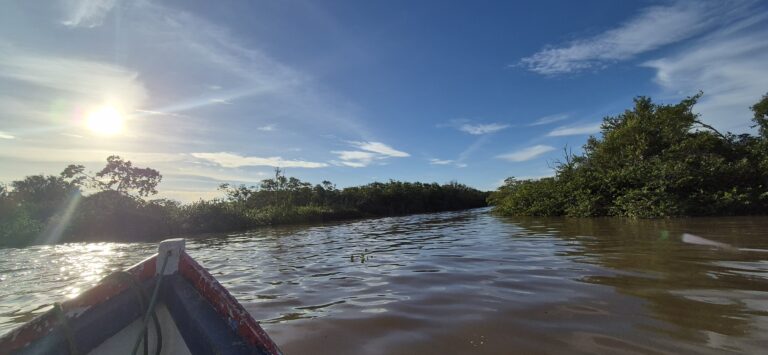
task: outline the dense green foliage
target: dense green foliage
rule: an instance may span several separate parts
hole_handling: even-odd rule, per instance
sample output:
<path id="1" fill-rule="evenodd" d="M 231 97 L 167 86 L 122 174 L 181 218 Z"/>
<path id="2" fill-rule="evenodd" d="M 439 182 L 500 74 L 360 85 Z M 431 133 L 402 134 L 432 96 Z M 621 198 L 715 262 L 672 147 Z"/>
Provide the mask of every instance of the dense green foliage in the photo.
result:
<path id="1" fill-rule="evenodd" d="M 768 214 L 768 94 L 753 107 L 755 124 L 759 131 L 759 136 L 722 134 L 710 126 L 700 122 L 692 110 L 700 94 L 673 105 L 660 105 L 643 96 L 635 99 L 634 108 L 614 117 L 605 117 L 601 129 L 602 138 L 590 137 L 581 156 L 567 153 L 564 161 L 557 163 L 555 177 L 533 180 L 518 180 L 511 178 L 488 198 L 497 213 L 510 215 L 590 217 L 588 216 L 622 216 L 636 218 L 680 216 Z"/>
<path id="2" fill-rule="evenodd" d="M 225 198 L 186 204 L 164 199 L 144 200 L 157 192 L 156 187 L 163 177 L 154 169 L 136 167 L 114 155 L 107 159 L 107 167 L 96 173 L 86 173 L 83 166 L 69 165 L 59 176 L 34 175 L 12 182 L 10 186 L 0 185 L 0 245 L 19 246 L 23 245 L 85 240 L 117 240 L 130 241 L 153 240 L 171 235 L 235 231 L 267 225 L 318 222 L 373 216 L 383 216 L 464 209 L 485 206 L 486 193 L 455 183 L 441 185 L 392 181 L 342 189 L 327 181 L 315 186 L 292 177 L 287 177 L 278 169 L 274 178 L 261 181 L 256 187 L 221 185 Z"/>

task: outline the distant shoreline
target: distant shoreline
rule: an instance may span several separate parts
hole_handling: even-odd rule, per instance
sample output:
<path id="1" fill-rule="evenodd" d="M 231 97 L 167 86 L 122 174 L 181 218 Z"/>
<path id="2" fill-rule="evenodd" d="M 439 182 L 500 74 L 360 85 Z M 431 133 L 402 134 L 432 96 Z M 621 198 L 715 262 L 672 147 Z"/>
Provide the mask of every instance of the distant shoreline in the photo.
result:
<path id="1" fill-rule="evenodd" d="M 278 168 L 274 179 L 265 179 L 256 187 L 221 185 L 224 198 L 185 204 L 166 199 L 144 200 L 145 196 L 156 193 L 155 187 L 162 177 L 158 172 L 148 168 L 137 168 L 117 157 L 109 157 L 106 172 L 113 164 L 116 173 L 133 175 L 125 184 L 109 185 L 108 174 L 86 174 L 81 166 L 70 166 L 59 176 L 34 175 L 12 183 L 12 189 L 0 190 L 0 246 L 19 246 L 84 241 L 155 241 L 169 236 L 235 232 L 266 226 L 317 223 L 369 217 L 381 217 L 460 210 L 487 206 L 487 193 L 454 182 L 446 184 L 392 181 L 338 189 L 328 181 L 314 185 L 283 175 Z M 80 191 L 85 186 L 102 190 L 85 196 Z M 150 174 L 153 180 L 146 180 L 142 174 Z M 140 192 L 132 194 L 130 188 Z"/>

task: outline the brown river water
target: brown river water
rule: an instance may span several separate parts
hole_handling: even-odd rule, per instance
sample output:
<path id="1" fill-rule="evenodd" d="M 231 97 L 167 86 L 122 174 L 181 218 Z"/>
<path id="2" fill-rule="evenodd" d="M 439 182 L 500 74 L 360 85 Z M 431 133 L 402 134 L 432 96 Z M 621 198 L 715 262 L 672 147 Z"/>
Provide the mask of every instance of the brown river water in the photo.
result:
<path id="1" fill-rule="evenodd" d="M 364 220 L 315 226 L 268 228 L 240 234 L 188 238 L 188 252 L 224 284 L 272 336 L 286 354 L 567 353 L 763 353 L 768 347 L 768 252 L 725 250 L 681 243 L 681 233 L 690 233 L 743 248 L 768 249 L 768 217 L 753 217 L 634 221 L 618 219 L 509 218 L 492 216 L 486 208 L 477 210 Z M 0 334 L 47 310 L 51 303 L 77 294 L 111 272 L 140 261 L 155 252 L 155 244 L 77 243 L 0 250 Z"/>

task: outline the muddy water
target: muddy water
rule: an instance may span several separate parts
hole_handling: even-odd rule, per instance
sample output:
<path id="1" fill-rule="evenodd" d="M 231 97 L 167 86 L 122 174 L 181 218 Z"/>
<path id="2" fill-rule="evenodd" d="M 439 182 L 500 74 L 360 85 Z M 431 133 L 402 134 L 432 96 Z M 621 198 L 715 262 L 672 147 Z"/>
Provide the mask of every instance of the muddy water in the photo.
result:
<path id="1" fill-rule="evenodd" d="M 483 209 L 469 211 L 366 220 L 320 226 L 264 229 L 244 234 L 198 238 L 188 241 L 189 253 L 205 266 L 239 299 L 288 354 L 320 353 L 337 354 L 505 353 L 516 352 L 557 353 L 720 353 L 724 351 L 759 353 L 768 347 L 768 252 L 719 250 L 681 243 L 680 235 L 687 232 L 745 248 L 768 249 L 768 217 L 632 221 L 613 219 L 531 219 L 494 217 Z M 51 302 L 75 295 L 112 271 L 131 265 L 154 252 L 154 244 L 91 243 L 0 250 L 0 334 L 47 309 Z"/>

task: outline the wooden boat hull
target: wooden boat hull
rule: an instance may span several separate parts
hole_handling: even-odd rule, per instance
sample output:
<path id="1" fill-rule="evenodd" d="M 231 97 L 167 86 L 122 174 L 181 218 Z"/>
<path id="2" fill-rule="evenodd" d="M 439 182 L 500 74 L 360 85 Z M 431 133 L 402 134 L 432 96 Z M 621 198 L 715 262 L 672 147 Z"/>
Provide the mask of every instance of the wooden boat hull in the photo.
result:
<path id="1" fill-rule="evenodd" d="M 64 353 L 91 354 L 130 353 L 138 338 L 142 338 L 139 353 L 182 354 L 280 354 L 280 350 L 259 325 L 222 285 L 184 251 L 183 240 L 170 240 L 162 243 L 158 254 L 143 261 L 115 277 L 107 277 L 98 285 L 75 298 L 61 303 L 48 312 L 0 338 L 0 354 L 60 354 Z M 153 319 L 143 320 L 151 300 L 148 296 L 157 292 Z"/>

